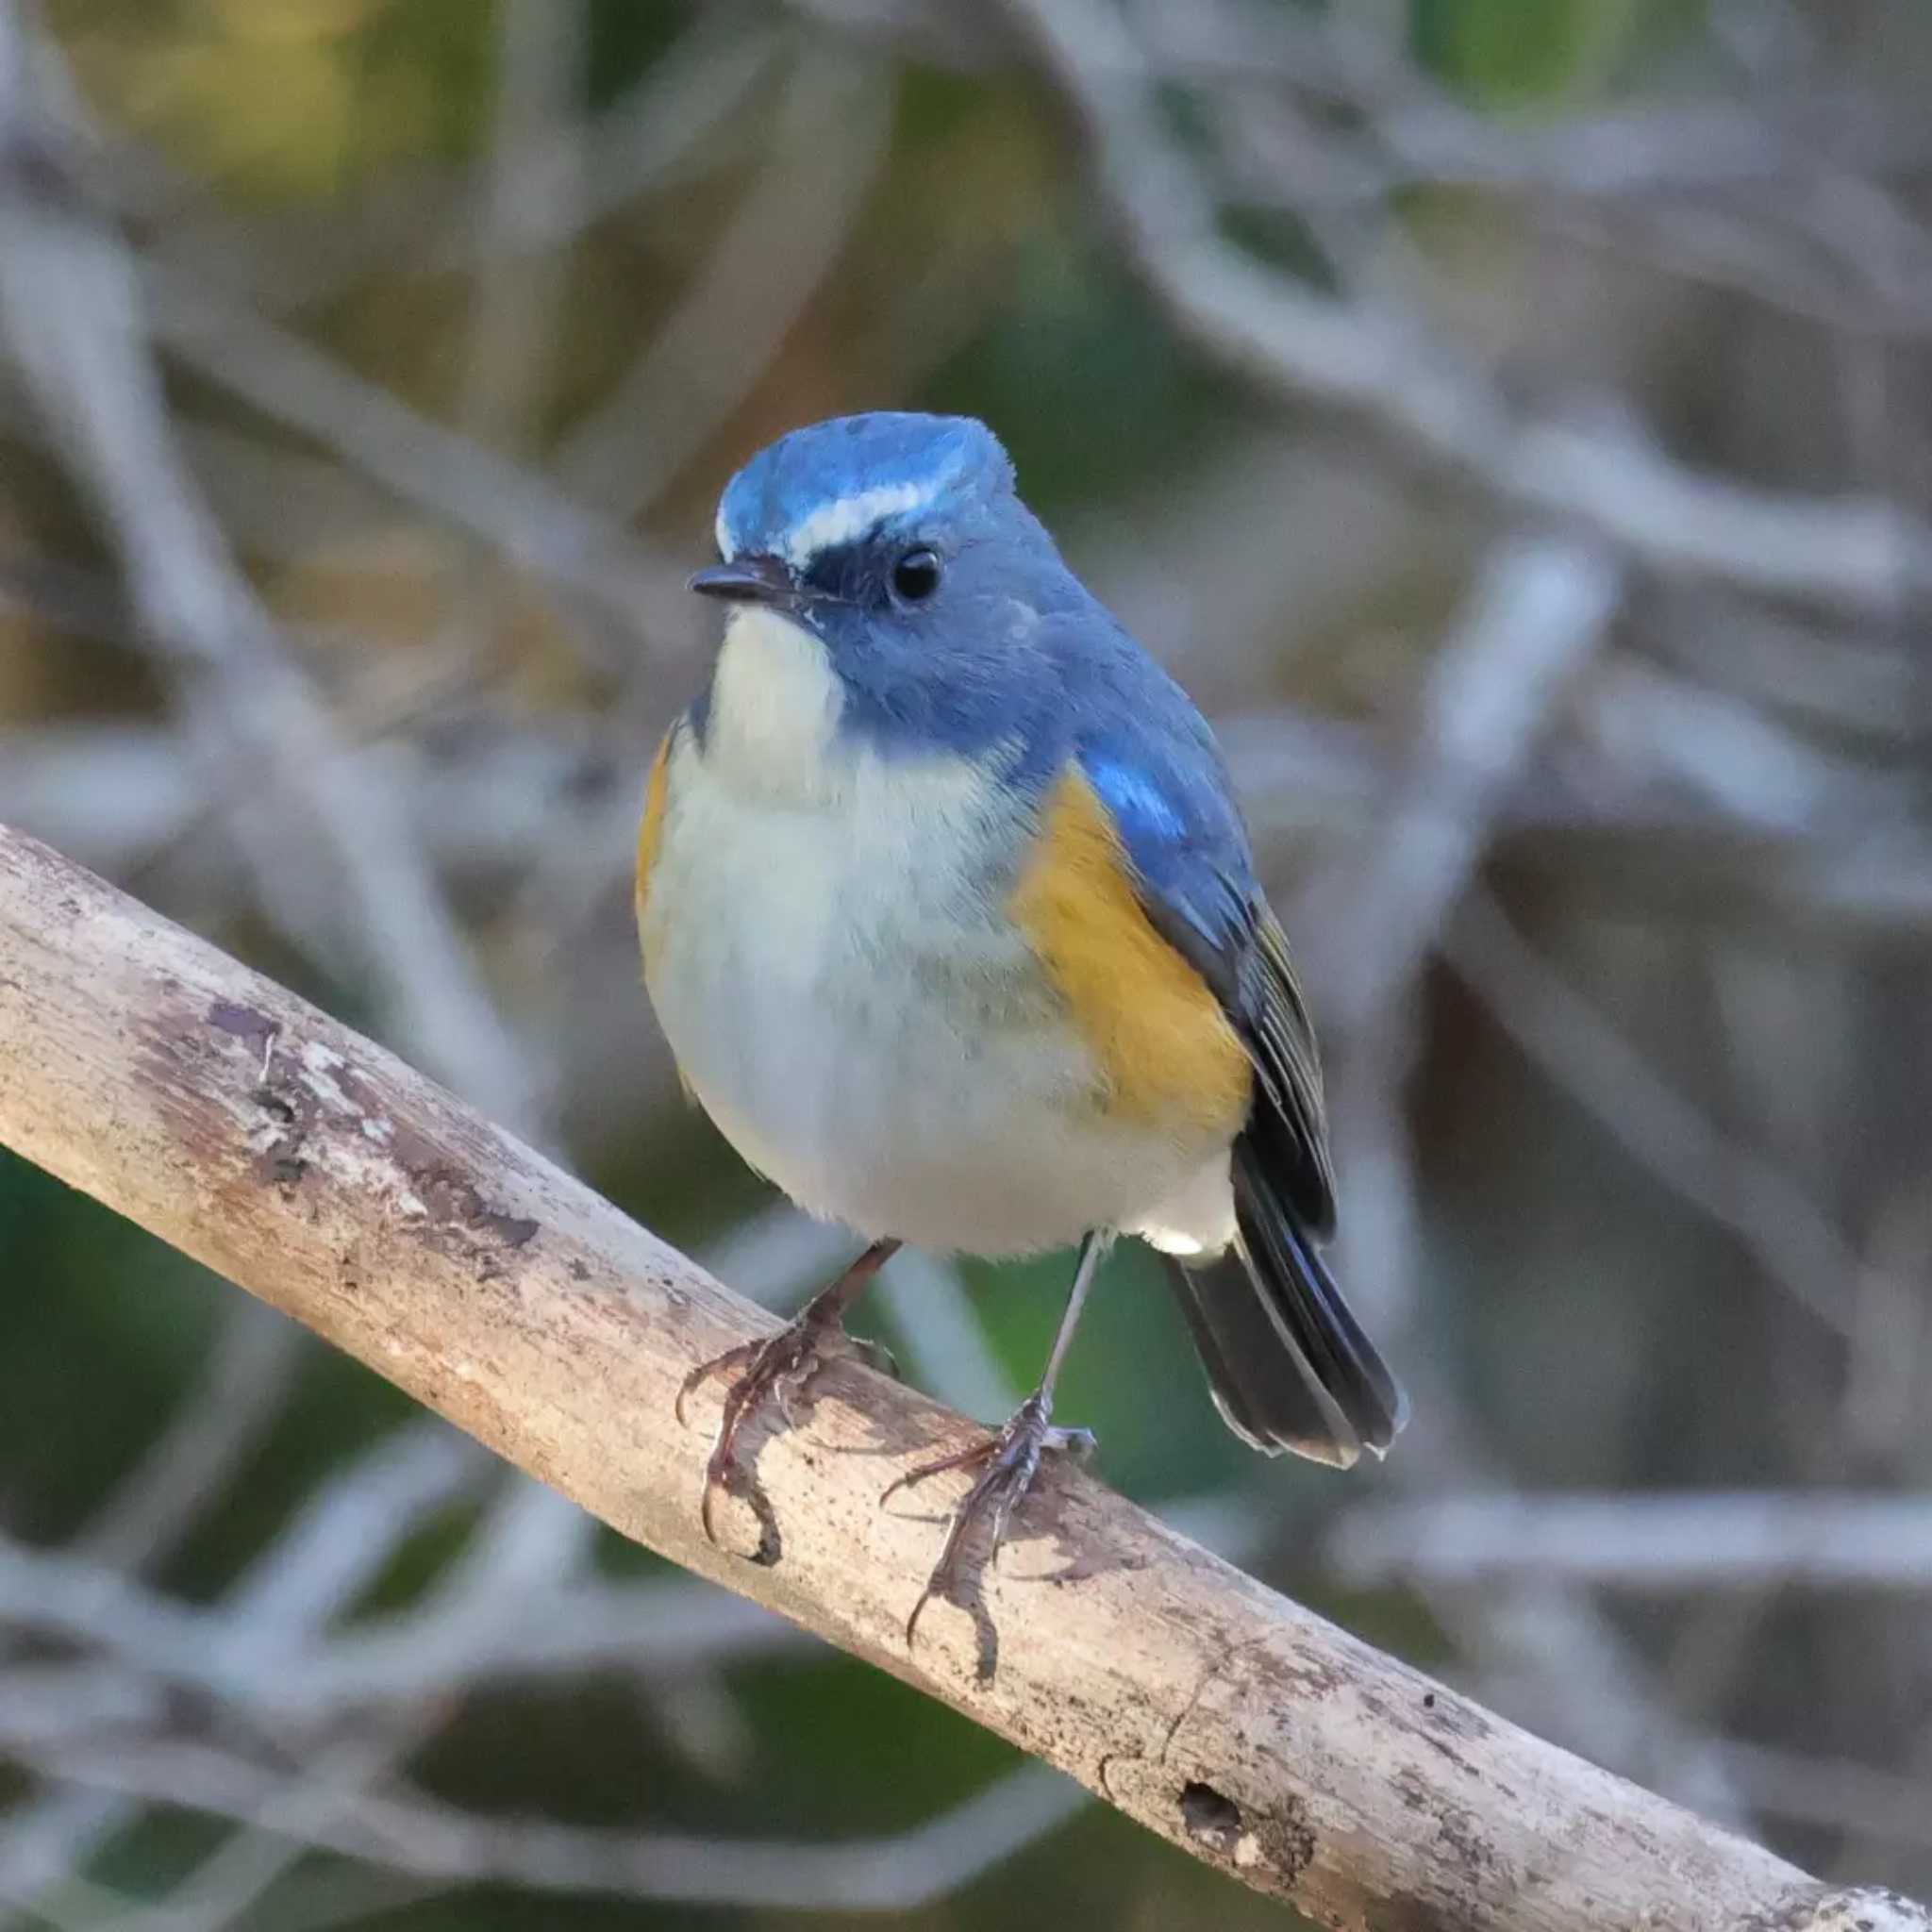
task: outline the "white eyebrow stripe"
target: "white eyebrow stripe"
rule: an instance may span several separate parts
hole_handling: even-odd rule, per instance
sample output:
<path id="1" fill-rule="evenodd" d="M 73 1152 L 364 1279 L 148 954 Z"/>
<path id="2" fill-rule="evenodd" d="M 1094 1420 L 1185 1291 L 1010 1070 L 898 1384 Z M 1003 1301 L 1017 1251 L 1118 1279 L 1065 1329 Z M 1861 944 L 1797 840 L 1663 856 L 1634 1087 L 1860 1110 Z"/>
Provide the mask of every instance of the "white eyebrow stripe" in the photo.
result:
<path id="1" fill-rule="evenodd" d="M 793 568 L 803 568 L 824 550 L 850 541 L 885 518 L 902 514 L 925 507 L 937 492 L 937 485 L 902 484 L 878 487 L 820 506 L 786 532 L 781 552 Z"/>

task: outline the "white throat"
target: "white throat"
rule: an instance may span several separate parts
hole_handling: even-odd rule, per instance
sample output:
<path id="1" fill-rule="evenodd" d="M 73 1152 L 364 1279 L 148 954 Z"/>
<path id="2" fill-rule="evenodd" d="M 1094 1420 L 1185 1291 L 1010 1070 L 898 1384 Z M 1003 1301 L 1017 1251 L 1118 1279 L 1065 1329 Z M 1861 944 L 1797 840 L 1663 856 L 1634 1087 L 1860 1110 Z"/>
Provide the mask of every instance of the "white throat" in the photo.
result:
<path id="1" fill-rule="evenodd" d="M 800 804 L 822 800 L 842 789 L 849 761 L 837 737 L 844 692 L 821 640 L 778 611 L 741 604 L 731 610 L 713 678 L 705 742 L 705 762 L 737 790 Z"/>

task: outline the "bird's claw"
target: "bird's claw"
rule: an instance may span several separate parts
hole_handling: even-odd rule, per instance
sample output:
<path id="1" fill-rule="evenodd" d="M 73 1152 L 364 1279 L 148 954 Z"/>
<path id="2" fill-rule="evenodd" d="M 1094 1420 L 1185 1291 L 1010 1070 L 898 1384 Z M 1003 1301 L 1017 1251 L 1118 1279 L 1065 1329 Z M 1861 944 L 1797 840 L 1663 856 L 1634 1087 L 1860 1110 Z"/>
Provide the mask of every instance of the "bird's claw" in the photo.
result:
<path id="1" fill-rule="evenodd" d="M 674 1407 L 679 1423 L 684 1424 L 687 1398 L 698 1387 L 714 1377 L 730 1376 L 712 1449 L 708 1458 L 700 1514 L 706 1536 L 715 1544 L 718 1541 L 713 1515 L 715 1496 L 720 1489 L 730 1490 L 736 1471 L 735 1442 L 745 1421 L 768 1396 L 774 1396 L 788 1427 L 794 1424 L 792 1400 L 824 1360 L 824 1347 L 829 1334 L 838 1332 L 833 1325 L 800 1318 L 770 1336 L 735 1346 L 693 1369 L 681 1383 Z"/>
<path id="2" fill-rule="evenodd" d="M 689 1424 L 686 1407 L 689 1395 L 707 1381 L 727 1374 L 741 1362 L 749 1362 L 772 1337 L 760 1339 L 736 1345 L 703 1362 L 691 1371 L 681 1382 L 675 1399 L 675 1415 L 681 1427 Z"/>
<path id="3" fill-rule="evenodd" d="M 1097 1445 L 1091 1430 L 1052 1426 L 1050 1402 L 1036 1391 L 991 1438 L 963 1451 L 914 1468 L 896 1479 L 880 1496 L 881 1507 L 900 1491 L 913 1489 L 935 1475 L 955 1470 L 978 1469 L 980 1473 L 953 1513 L 941 1552 L 906 1623 L 906 1640 L 910 1648 L 923 1609 L 936 1597 L 958 1603 L 964 1567 L 961 1560 L 970 1533 L 982 1520 L 989 1522 L 990 1539 L 985 1562 L 995 1560 L 1012 1511 L 1030 1490 L 1043 1452 L 1066 1453 L 1084 1460 Z"/>

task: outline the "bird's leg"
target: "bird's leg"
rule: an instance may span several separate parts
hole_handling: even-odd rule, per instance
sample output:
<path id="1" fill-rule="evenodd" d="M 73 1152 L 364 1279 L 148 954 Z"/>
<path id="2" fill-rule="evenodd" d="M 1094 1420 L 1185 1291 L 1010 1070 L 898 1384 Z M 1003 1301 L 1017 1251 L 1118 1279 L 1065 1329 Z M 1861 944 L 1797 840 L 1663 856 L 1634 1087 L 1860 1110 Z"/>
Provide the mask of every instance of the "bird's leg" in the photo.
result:
<path id="1" fill-rule="evenodd" d="M 936 1596 L 957 1602 L 967 1539 L 977 1523 L 986 1522 L 991 1533 L 985 1562 L 994 1560 L 1011 1513 L 1032 1484 L 1042 1453 L 1051 1450 L 1087 1456 L 1096 1444 L 1091 1430 L 1052 1426 L 1053 1391 L 1096 1270 L 1113 1241 L 1112 1232 L 1096 1230 L 1084 1237 L 1068 1302 L 1038 1387 L 991 1440 L 958 1454 L 917 1467 L 896 1480 L 881 1496 L 882 1504 L 900 1490 L 912 1488 L 940 1474 L 958 1469 L 977 1469 L 980 1473 L 953 1515 L 938 1562 L 908 1620 L 906 1630 L 909 1646 L 924 1607 Z"/>
<path id="2" fill-rule="evenodd" d="M 676 1419 L 683 1423 L 686 1399 L 694 1389 L 715 1376 L 729 1377 L 717 1434 L 708 1461 L 701 1514 L 707 1536 L 716 1542 L 711 1508 L 716 1489 L 727 1485 L 733 1471 L 735 1441 L 744 1422 L 766 1397 L 775 1394 L 787 1423 L 791 1423 L 791 1399 L 822 1363 L 828 1347 L 848 1344 L 890 1369 L 890 1356 L 843 1334 L 842 1317 L 878 1271 L 902 1244 L 895 1239 L 874 1242 L 838 1277 L 813 1296 L 796 1317 L 777 1333 L 735 1346 L 691 1370 L 678 1390 L 675 1405 Z"/>

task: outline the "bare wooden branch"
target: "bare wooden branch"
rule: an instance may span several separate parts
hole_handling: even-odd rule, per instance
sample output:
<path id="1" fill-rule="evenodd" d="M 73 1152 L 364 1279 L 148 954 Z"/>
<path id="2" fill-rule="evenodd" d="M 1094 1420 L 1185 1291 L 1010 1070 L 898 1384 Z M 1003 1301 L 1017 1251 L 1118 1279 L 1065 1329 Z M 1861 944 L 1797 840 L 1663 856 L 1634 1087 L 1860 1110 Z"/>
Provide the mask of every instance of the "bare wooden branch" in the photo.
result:
<path id="1" fill-rule="evenodd" d="M 763 1527 L 735 1503 L 724 1521 L 744 1548 L 775 1540 L 777 1560 L 759 1565 L 704 1541 L 695 1507 L 708 1434 L 675 1423 L 673 1394 L 692 1364 L 767 1320 L 593 1194 L 383 1051 L 25 837 L 0 827 L 0 1140 L 305 1323 L 627 1535 L 869 1659 L 1052 1763 L 1193 1855 L 1335 1926 L 1571 1932 L 1576 1927 L 1927 1932 L 1932 1915 L 1894 1894 L 1833 1890 L 1771 1855 L 1529 1736 L 1271 1592 L 1075 1471 L 1055 1469 L 1029 1501 L 1008 1557 L 984 1582 L 998 1666 L 985 1674 L 987 1624 L 936 1606 L 908 1655 L 903 1621 L 933 1557 L 939 1528 L 924 1511 L 879 1508 L 879 1492 L 911 1459 L 963 1445 L 970 1424 L 853 1362 L 824 1372 L 800 1427 L 756 1447 Z"/>

